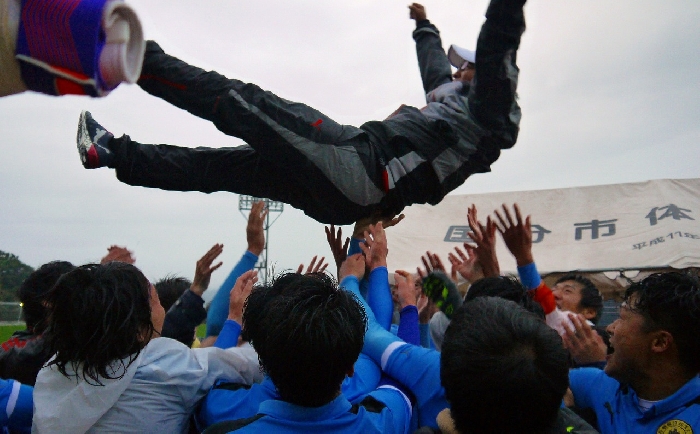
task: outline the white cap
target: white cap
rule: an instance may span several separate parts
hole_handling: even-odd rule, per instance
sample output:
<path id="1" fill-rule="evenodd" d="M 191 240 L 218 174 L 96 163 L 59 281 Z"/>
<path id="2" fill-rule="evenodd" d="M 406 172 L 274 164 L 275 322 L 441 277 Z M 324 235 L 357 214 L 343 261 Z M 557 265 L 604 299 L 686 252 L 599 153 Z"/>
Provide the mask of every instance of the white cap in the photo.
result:
<path id="1" fill-rule="evenodd" d="M 457 46 L 453 44 L 450 47 L 447 54 L 449 62 L 458 69 L 462 67 L 465 62 L 475 63 L 475 51 L 473 51 Z"/>

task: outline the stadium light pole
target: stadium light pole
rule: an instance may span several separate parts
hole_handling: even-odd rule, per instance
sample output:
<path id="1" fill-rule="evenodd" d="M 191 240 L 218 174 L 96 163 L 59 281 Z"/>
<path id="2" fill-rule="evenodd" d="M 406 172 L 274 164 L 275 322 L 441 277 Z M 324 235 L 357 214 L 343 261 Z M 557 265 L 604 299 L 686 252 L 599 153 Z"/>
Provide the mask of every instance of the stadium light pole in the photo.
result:
<path id="1" fill-rule="evenodd" d="M 265 237 L 265 243 L 264 248 L 254 268 L 258 271 L 258 278 L 263 284 L 268 284 L 268 256 L 269 234 L 269 228 L 280 216 L 283 211 L 284 206 L 283 202 L 275 201 L 269 199 L 256 197 L 247 195 L 239 195 L 239 210 L 246 220 L 254 202 L 264 201 L 266 207 L 269 211 L 266 217 L 263 228 Z M 271 219 L 273 213 L 277 215 Z"/>

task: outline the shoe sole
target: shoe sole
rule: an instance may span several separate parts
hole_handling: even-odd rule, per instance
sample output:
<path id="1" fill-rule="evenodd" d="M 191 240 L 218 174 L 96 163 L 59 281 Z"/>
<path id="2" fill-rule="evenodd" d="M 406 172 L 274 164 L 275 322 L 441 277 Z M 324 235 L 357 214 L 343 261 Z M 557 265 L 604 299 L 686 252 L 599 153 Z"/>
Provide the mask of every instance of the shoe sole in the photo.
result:
<path id="1" fill-rule="evenodd" d="M 77 146 L 79 153 L 82 165 L 87 169 L 88 160 L 87 155 L 88 151 L 93 144 L 91 139 L 87 130 L 87 123 L 86 119 L 88 112 L 83 110 L 80 115 L 78 129 L 76 138 Z"/>

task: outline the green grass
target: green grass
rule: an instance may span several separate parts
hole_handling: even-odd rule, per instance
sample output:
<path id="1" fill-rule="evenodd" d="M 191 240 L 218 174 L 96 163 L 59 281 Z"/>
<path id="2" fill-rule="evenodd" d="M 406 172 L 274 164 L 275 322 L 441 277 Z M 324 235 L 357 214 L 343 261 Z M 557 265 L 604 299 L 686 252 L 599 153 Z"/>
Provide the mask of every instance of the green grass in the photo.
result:
<path id="1" fill-rule="evenodd" d="M 200 340 L 204 338 L 206 334 L 206 323 L 203 323 L 196 328 L 196 335 Z"/>
<path id="2" fill-rule="evenodd" d="M 15 331 L 26 329 L 24 324 L 15 324 L 13 325 L 0 325 L 0 343 L 7 341 Z"/>

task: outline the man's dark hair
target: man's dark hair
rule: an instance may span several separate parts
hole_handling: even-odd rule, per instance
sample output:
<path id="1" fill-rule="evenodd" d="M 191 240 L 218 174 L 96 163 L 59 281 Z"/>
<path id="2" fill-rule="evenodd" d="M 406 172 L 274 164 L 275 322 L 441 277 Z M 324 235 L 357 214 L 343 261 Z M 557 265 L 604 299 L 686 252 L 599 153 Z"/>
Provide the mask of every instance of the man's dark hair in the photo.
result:
<path id="1" fill-rule="evenodd" d="M 150 296 L 150 283 L 134 265 L 118 262 L 111 262 L 104 265 L 92 264 L 81 266 L 62 276 L 53 288 L 47 293 L 46 298 L 50 311 L 45 337 L 46 343 L 56 356 L 52 362 L 64 376 L 76 376 L 84 379 L 91 384 L 102 385 L 100 379 L 121 378 L 155 332 L 151 319 Z M 78 366 L 78 372 L 71 371 Z"/>
<path id="2" fill-rule="evenodd" d="M 256 286 L 246 300 L 244 306 L 244 313 L 243 317 L 244 325 L 241 332 L 241 336 L 244 341 L 252 342 L 255 340 L 262 342 L 265 331 L 263 321 L 267 315 L 267 306 L 271 300 L 282 294 L 295 291 L 300 282 L 299 277 L 296 273 L 287 273 L 279 275 L 275 278 L 273 284 L 266 286 Z"/>
<path id="3" fill-rule="evenodd" d="M 276 278 L 271 285 L 254 288 L 247 302 L 243 317 L 244 332 L 259 355 L 261 366 L 273 381 L 282 400 L 301 406 L 316 407 L 326 404 L 335 398 L 348 371 L 352 368 L 362 349 L 367 320 L 362 306 L 352 293 L 342 290 L 332 278 L 324 274 L 306 275 L 289 273 Z M 260 306 L 264 306 L 264 312 L 256 311 Z"/>
<path id="4" fill-rule="evenodd" d="M 499 277 L 488 277 L 477 280 L 470 286 L 463 301 L 467 302 L 479 297 L 497 297 L 510 300 L 521 306 L 544 320 L 545 314 L 541 305 L 532 298 L 531 292 L 526 290 L 522 283 L 512 276 L 503 276 Z"/>
<path id="5" fill-rule="evenodd" d="M 192 282 L 186 278 L 173 275 L 166 275 L 165 277 L 157 281 L 154 285 L 158 294 L 161 304 L 166 313 L 170 308 L 182 295 L 186 291 L 190 289 Z"/>
<path id="6" fill-rule="evenodd" d="M 458 431 L 462 433 L 541 433 L 555 423 L 562 398 L 568 386 L 568 355 L 557 332 L 548 326 L 540 319 L 512 301 L 496 297 L 479 297 L 465 303 L 455 314 L 446 332 L 441 357 L 441 381 L 451 406 L 451 413 Z"/>
<path id="7" fill-rule="evenodd" d="M 677 347 L 680 363 L 691 372 L 700 372 L 700 311 L 700 283 L 697 276 L 676 272 L 652 274 L 639 282 L 633 284 L 626 290 L 625 301 L 631 310 L 643 316 L 646 331 L 665 330 L 671 334 Z"/>
<path id="8" fill-rule="evenodd" d="M 22 304 L 22 310 L 26 325 L 28 330 L 35 334 L 41 334 L 45 328 L 46 319 L 48 312 L 44 304 L 44 296 L 55 284 L 62 275 L 74 269 L 76 267 L 69 262 L 63 261 L 52 261 L 41 266 L 29 275 L 20 286 L 17 293 L 19 299 Z"/>
<path id="9" fill-rule="evenodd" d="M 556 281 L 555 284 L 567 281 L 573 281 L 582 285 L 581 294 L 581 300 L 579 306 L 581 309 L 590 308 L 594 309 L 596 314 L 591 320 L 595 325 L 599 321 L 603 311 L 603 299 L 599 290 L 591 280 L 579 274 L 570 273 L 563 276 Z"/>

